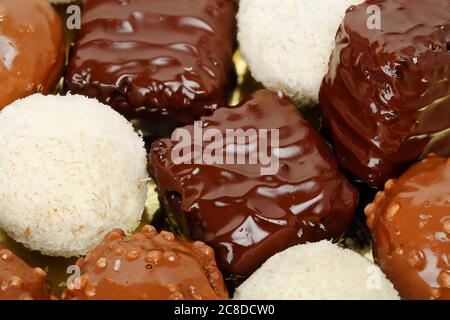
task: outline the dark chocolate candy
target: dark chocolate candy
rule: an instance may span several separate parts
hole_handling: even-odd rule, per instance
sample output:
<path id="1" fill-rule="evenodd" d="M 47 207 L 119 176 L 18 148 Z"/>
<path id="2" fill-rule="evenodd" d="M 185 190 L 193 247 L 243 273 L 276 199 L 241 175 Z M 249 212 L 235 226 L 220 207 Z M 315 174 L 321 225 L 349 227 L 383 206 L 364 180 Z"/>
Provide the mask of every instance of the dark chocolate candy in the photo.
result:
<path id="1" fill-rule="evenodd" d="M 202 115 L 210 114 L 213 110 L 226 103 L 234 78 L 234 70 L 232 58 L 234 48 L 236 1 L 230 0 L 85 0 L 81 29 L 77 35 L 66 74 L 65 87 L 72 92 L 94 97 L 110 105 L 134 122 L 147 133 L 160 126 L 167 126 L 172 129 L 178 125 L 191 123 Z"/>
<path id="2" fill-rule="evenodd" d="M 250 96 L 237 107 L 220 108 L 211 116 L 202 118 L 203 130 L 214 129 L 223 134 L 229 129 L 257 130 L 266 129 L 279 129 L 279 147 L 275 148 L 271 145 L 271 154 L 279 160 L 278 170 L 262 175 L 262 162 L 242 164 L 196 164 L 180 163 L 172 157 L 172 152 L 178 144 L 175 140 L 162 139 L 153 143 L 149 161 L 150 172 L 157 184 L 162 202 L 168 210 L 174 212 L 181 226 L 187 225 L 186 229 L 192 238 L 204 241 L 213 247 L 222 272 L 235 275 L 249 275 L 271 256 L 295 244 L 337 238 L 341 235 L 352 220 L 358 197 L 358 192 L 339 171 L 335 161 L 323 139 L 302 117 L 291 101 L 268 90 L 261 90 Z M 262 139 L 259 144 L 247 143 L 234 142 L 221 144 L 227 155 L 235 155 L 231 149 L 242 150 L 263 146 Z M 193 133 L 195 129 L 193 125 L 175 130 L 173 137 L 183 130 Z M 202 151 L 212 146 L 204 143 Z"/>
<path id="3" fill-rule="evenodd" d="M 0 0 L 0 110 L 17 99 L 22 98 L 37 92 L 44 93 L 50 93 L 54 88 L 62 72 L 65 60 L 65 42 L 61 20 L 51 6 L 46 0 Z"/>
<path id="4" fill-rule="evenodd" d="M 399 175 L 412 162 L 432 152 L 444 155 L 450 155 L 450 2 L 446 0 L 368 0 L 360 5 L 352 7 L 347 13 L 337 35 L 337 44 L 331 58 L 329 71 L 323 81 L 320 93 L 320 102 L 324 115 L 326 129 L 331 132 L 339 163 L 358 178 L 374 186 L 380 186 L 388 179 Z M 381 29 L 376 28 L 378 6 Z"/>
<path id="5" fill-rule="evenodd" d="M 47 290 L 46 277 L 46 273 L 41 268 L 33 268 L 28 265 L 22 260 L 0 244 L 0 300 L 46 300 L 50 298 L 49 291 Z"/>
<path id="6" fill-rule="evenodd" d="M 450 299 L 450 159 L 432 156 L 413 166 L 397 180 L 390 180 L 386 183 L 384 192 L 379 192 L 374 202 L 366 207 L 367 223 L 373 234 L 373 244 L 374 256 L 380 267 L 394 285 L 403 299 Z"/>
<path id="7" fill-rule="evenodd" d="M 190 243 L 186 241 L 177 239 L 172 233 L 164 231 L 159 234 L 152 226 L 144 226 L 141 231 L 126 239 L 122 231 L 118 230 L 111 232 L 104 241 L 88 254 L 86 258 L 79 259 L 76 264 L 80 268 L 81 278 L 74 280 L 63 294 L 63 299 L 100 300 L 172 300 L 187 299 L 191 300 L 216 299 L 228 299 L 228 294 L 222 276 L 217 267 L 214 257 L 214 251 L 202 242 Z"/>

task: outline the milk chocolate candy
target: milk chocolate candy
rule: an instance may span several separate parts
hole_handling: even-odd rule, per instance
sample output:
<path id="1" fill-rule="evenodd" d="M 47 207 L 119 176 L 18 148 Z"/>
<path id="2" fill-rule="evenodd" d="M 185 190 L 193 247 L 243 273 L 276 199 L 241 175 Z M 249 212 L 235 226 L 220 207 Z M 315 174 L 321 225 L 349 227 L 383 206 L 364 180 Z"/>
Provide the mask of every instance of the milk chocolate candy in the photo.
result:
<path id="1" fill-rule="evenodd" d="M 375 201 L 366 208 L 367 222 L 373 234 L 373 246 L 374 256 L 380 267 L 387 276 L 404 299 L 450 299 L 450 159 L 441 158 L 436 156 L 431 156 L 421 162 L 414 165 L 397 180 L 387 180 L 384 191 L 377 194 Z"/>
<path id="2" fill-rule="evenodd" d="M 81 277 L 72 281 L 68 288 L 63 294 L 63 299 L 88 300 L 177 300 L 181 299 L 198 300 L 208 299 L 213 300 L 228 298 L 228 294 L 221 274 L 216 265 L 213 250 L 202 242 L 191 243 L 183 240 L 176 239 L 172 233 L 165 231 L 159 233 L 151 226 L 144 226 L 141 231 L 126 239 L 122 231 L 118 230 L 111 232 L 102 243 L 89 253 L 86 258 L 79 259 L 76 264 L 80 268 Z"/>
<path id="3" fill-rule="evenodd" d="M 46 283 L 46 273 L 41 268 L 33 268 L 28 265 L 22 260 L 0 244 L 0 300 L 46 300 L 50 298 Z"/>
<path id="4" fill-rule="evenodd" d="M 48 2 L 44 0 L 0 0 L 0 77 L 1 81 L 0 90 L 0 110 L 17 99 L 22 98 L 37 92 L 49 94 L 54 88 L 64 65 L 65 57 L 65 42 L 61 20 Z"/>
<path id="5" fill-rule="evenodd" d="M 189 124 L 202 115 L 208 114 L 225 103 L 234 80 L 234 70 L 232 59 L 234 48 L 236 2 L 232 0 L 140 0 L 127 1 L 106 0 L 86 0 L 84 7 L 81 30 L 77 34 L 65 80 L 66 89 L 72 92 L 94 97 L 112 106 L 146 132 L 160 134 L 157 127 L 169 127 L 170 131 L 179 124 Z"/>
<path id="6" fill-rule="evenodd" d="M 272 255 L 293 245 L 325 239 L 338 239 L 351 221 L 358 198 L 358 193 L 338 170 L 336 163 L 323 139 L 302 117 L 292 102 L 283 96 L 267 90 L 260 90 L 249 97 L 238 106 L 218 109 L 212 116 L 202 118 L 200 123 L 175 130 L 171 139 L 160 139 L 153 143 L 149 159 L 150 172 L 157 185 L 161 200 L 167 210 L 190 237 L 204 241 L 214 248 L 219 266 L 227 275 L 245 276 L 250 274 Z M 177 151 L 180 141 L 193 153 Z M 223 160 L 209 159 L 208 152 L 222 155 Z M 197 139 L 200 128 L 204 134 L 204 142 Z M 264 160 L 261 154 L 269 155 L 270 161 Z M 215 152 L 211 152 L 213 141 L 216 146 Z M 187 140 L 187 132 L 194 140 Z M 255 149 L 260 153 L 255 159 Z M 239 140 L 239 134 L 247 137 Z M 238 159 L 244 154 L 246 159 Z M 230 136 L 231 131 L 237 138 Z"/>
<path id="7" fill-rule="evenodd" d="M 320 104 L 323 110 L 325 127 L 332 137 L 340 164 L 357 178 L 376 187 L 380 186 L 390 178 L 397 177 L 413 162 L 431 152 L 437 153 L 443 156 L 450 155 L 450 2 L 446 0 L 370 0 L 349 9 L 337 34 L 335 50 L 331 57 L 328 74 L 324 78 L 320 92 Z"/>

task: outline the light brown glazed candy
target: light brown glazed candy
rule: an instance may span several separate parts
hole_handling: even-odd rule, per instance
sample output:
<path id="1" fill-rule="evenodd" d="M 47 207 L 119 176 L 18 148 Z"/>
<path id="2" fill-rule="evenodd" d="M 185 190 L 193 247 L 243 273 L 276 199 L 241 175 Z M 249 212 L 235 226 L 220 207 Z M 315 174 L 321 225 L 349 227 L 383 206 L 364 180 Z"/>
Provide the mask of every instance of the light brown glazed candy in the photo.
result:
<path id="1" fill-rule="evenodd" d="M 213 250 L 202 242 L 192 243 L 177 239 L 172 233 L 164 231 L 159 233 L 152 226 L 144 226 L 140 232 L 127 239 L 122 231 L 118 230 L 111 232 L 100 245 L 89 253 L 86 258 L 78 260 L 76 265 L 81 269 L 81 275 L 78 282 L 76 278 L 63 295 L 63 299 L 104 300 L 172 300 L 187 299 L 191 300 L 214 299 L 227 299 L 228 295 L 222 276 L 216 265 Z"/>
<path id="2" fill-rule="evenodd" d="M 367 223 L 372 232 L 374 238 L 373 245 L 375 258 L 380 267 L 394 285 L 403 299 L 450 299 L 450 160 L 432 155 L 413 166 L 402 176 L 397 180 L 390 180 L 386 183 L 384 192 L 379 192 L 374 202 L 366 207 Z"/>
<path id="3" fill-rule="evenodd" d="M 15 100 L 37 92 L 48 93 L 53 90 L 64 65 L 65 57 L 65 43 L 62 22 L 50 4 L 44 0 L 0 0 L 0 77 L 1 81 L 0 92 L 0 110 Z"/>
<path id="4" fill-rule="evenodd" d="M 46 272 L 40 268 L 33 268 L 28 265 L 22 260 L 16 256 L 9 250 L 4 248 L 0 244 L 0 300 L 46 300 L 50 298 L 46 283 Z"/>

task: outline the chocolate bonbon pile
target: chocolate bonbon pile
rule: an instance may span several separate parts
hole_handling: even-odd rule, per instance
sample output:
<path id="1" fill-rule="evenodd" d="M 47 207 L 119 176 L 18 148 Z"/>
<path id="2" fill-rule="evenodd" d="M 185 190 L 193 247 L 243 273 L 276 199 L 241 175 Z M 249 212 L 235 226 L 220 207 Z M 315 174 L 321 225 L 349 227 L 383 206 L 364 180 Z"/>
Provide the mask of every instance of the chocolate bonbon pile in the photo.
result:
<path id="1" fill-rule="evenodd" d="M 313 299 L 417 299 L 450 300 L 450 51 L 450 0 L 0 0 L 0 299 L 122 300 Z"/>

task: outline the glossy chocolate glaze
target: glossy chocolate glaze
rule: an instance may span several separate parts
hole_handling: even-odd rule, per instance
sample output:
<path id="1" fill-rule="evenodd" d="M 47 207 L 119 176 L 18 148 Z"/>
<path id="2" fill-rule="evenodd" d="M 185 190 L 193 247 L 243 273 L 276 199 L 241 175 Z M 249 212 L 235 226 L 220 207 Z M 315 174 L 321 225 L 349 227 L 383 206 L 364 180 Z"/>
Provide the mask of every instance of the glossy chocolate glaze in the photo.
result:
<path id="1" fill-rule="evenodd" d="M 65 57 L 65 43 L 62 23 L 57 14 L 46 0 L 0 0 L 0 77 L 1 81 L 0 90 L 0 110 L 17 99 L 22 98 L 37 92 L 48 93 L 53 90 L 64 65 Z"/>
<path id="2" fill-rule="evenodd" d="M 176 142 L 166 138 L 154 142 L 149 159 L 149 171 L 157 183 L 161 199 L 166 208 L 177 213 L 181 226 L 186 223 L 191 237 L 205 241 L 214 248 L 221 272 L 234 275 L 249 275 L 273 254 L 299 243 L 338 238 L 352 220 L 358 197 L 358 191 L 349 184 L 341 173 L 321 136 L 303 119 L 294 105 L 287 99 L 267 90 L 261 90 L 250 96 L 237 107 L 220 108 L 211 116 L 202 118 L 204 129 L 217 129 L 223 133 L 228 129 L 280 129 L 280 149 L 273 151 L 279 157 L 279 170 L 274 175 L 261 175 L 261 164 L 227 164 L 223 165 L 189 164 L 175 164 L 171 156 L 171 151 Z M 187 131 L 193 132 L 193 126 L 186 126 Z"/>
<path id="3" fill-rule="evenodd" d="M 367 222 L 373 234 L 374 256 L 381 269 L 391 280 L 403 299 L 450 299 L 450 159 L 432 156 L 413 166 L 397 180 L 390 180 L 386 183 L 385 191 L 377 194 L 375 201 L 366 208 Z"/>
<path id="4" fill-rule="evenodd" d="M 0 244 L 0 300 L 46 300 L 50 298 L 46 283 L 46 273 L 40 268 L 33 268 L 28 265 L 22 260 Z"/>
<path id="5" fill-rule="evenodd" d="M 172 129 L 177 125 L 191 123 L 202 115 L 210 114 L 213 110 L 225 103 L 233 82 L 234 70 L 232 60 L 234 45 L 236 4 L 234 0 L 87 0 L 85 4 L 81 29 L 77 34 L 65 80 L 66 90 L 97 98 L 113 107 L 146 131 L 151 131 L 155 126 L 168 125 Z"/>
<path id="6" fill-rule="evenodd" d="M 324 115 L 326 128 L 332 135 L 339 163 L 358 178 L 367 182 L 373 186 L 380 186 L 388 179 L 399 175 L 411 162 L 420 158 L 430 152 L 446 155 L 450 155 L 450 2 L 446 0 L 425 1 L 421 0 L 369 0 L 362 4 L 351 8 L 347 13 L 337 35 L 337 45 L 331 57 L 329 71 L 323 81 L 320 93 L 320 102 Z M 372 30 L 367 27 L 369 16 L 367 10 L 370 5 L 376 5 L 380 8 L 381 18 L 381 30 L 376 29 Z"/>
<path id="7" fill-rule="evenodd" d="M 144 226 L 140 232 L 135 234 L 129 239 L 124 238 L 124 233 L 118 230 L 111 232 L 100 245 L 90 252 L 86 258 L 79 259 L 76 265 L 81 269 L 80 288 L 70 287 L 63 294 L 63 299 L 104 300 L 182 300 L 227 299 L 228 295 L 222 276 L 217 268 L 213 250 L 202 242 L 191 243 L 176 239 L 172 233 L 163 230 L 160 234 L 152 226 Z"/>

